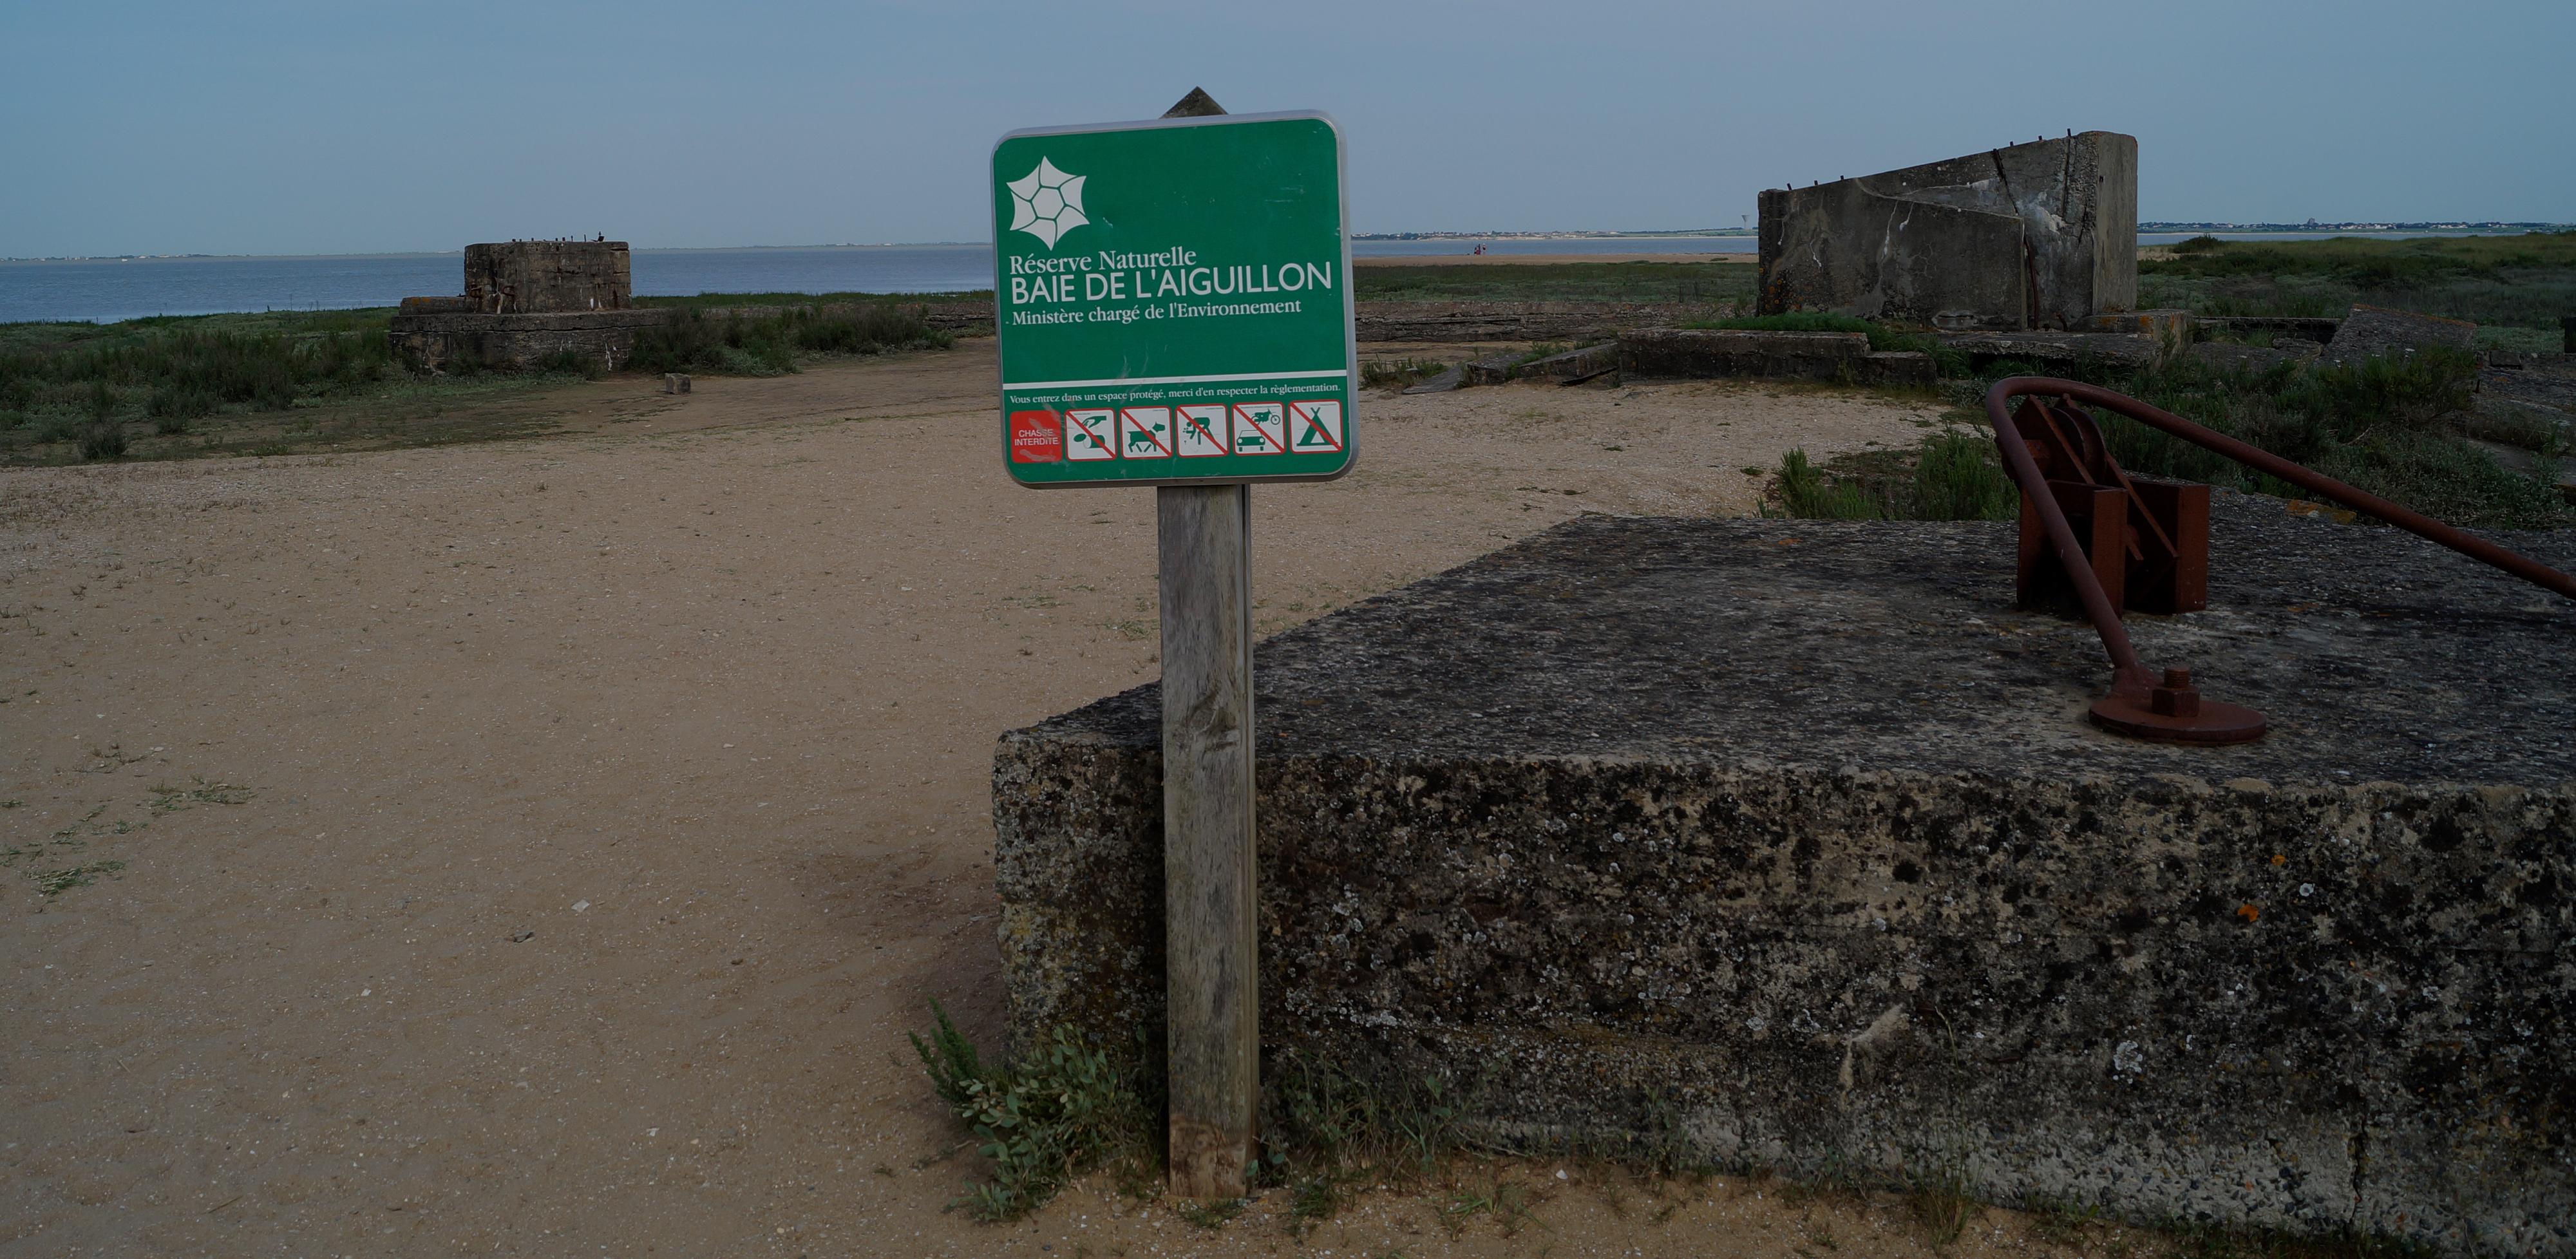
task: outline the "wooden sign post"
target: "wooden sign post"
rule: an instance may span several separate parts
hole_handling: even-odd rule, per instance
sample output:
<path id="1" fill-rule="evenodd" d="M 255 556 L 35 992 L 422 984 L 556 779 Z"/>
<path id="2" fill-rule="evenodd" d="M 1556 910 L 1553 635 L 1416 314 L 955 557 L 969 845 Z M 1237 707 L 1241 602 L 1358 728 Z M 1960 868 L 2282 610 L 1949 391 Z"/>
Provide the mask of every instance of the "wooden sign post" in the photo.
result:
<path id="1" fill-rule="evenodd" d="M 1034 487 L 1140 485 L 1156 487 L 1162 662 L 1168 1087 L 1172 1193 L 1195 1200 L 1237 1197 L 1246 1191 L 1259 1095 L 1249 483 L 1339 477 L 1356 461 L 1354 345 L 1340 131 L 1317 113 L 1232 117 L 1196 88 L 1157 122 L 1015 132 L 996 145 L 993 167 L 1004 465 L 1015 481 Z"/>
<path id="2" fill-rule="evenodd" d="M 1247 1187 L 1259 1096 L 1256 850 L 1249 484 L 1162 487 L 1156 489 L 1162 674 L 1170 1192 L 1202 1200 L 1242 1196 Z M 1215 116 L 1225 112 L 1203 89 L 1194 88 L 1163 117 Z"/>

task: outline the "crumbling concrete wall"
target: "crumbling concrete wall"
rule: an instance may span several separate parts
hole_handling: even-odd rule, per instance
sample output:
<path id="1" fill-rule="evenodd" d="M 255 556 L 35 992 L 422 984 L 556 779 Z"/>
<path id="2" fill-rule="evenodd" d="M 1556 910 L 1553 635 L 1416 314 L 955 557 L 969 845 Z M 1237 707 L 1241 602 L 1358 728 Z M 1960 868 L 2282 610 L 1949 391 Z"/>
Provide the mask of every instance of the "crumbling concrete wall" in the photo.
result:
<path id="1" fill-rule="evenodd" d="M 565 352 L 595 359 L 613 371 L 630 360 L 638 331 L 666 320 L 668 312 L 633 308 L 629 246 L 623 241 L 514 241 L 468 245 L 464 252 L 464 294 L 457 297 L 407 297 L 392 320 L 387 339 L 396 356 L 423 370 L 442 370 L 465 365 L 504 370 L 527 370 Z"/>
<path id="2" fill-rule="evenodd" d="M 408 300 L 392 321 L 388 336 L 396 356 L 422 370 L 446 371 L 464 367 L 497 370 L 529 370 L 543 366 L 556 355 L 567 354 L 593 359 L 612 372 L 627 365 L 641 330 L 664 323 L 670 313 L 656 308 L 524 314 L 489 314 L 417 306 Z M 459 302 L 465 299 L 429 299 L 436 303 Z"/>
<path id="3" fill-rule="evenodd" d="M 2012 608 L 2013 526 L 1588 518 L 1259 644 L 1261 1036 L 1380 1080 L 1442 1075 L 1471 1090 L 1474 1124 L 1508 1141 L 1654 1141 L 1684 1159 L 1881 1179 L 1958 1173 L 1990 1201 L 2098 1204 L 2117 1216 L 2401 1235 L 2454 1254 L 2576 1255 L 2576 679 L 2530 665 L 2576 639 L 2576 607 L 2402 534 L 2289 517 L 2277 500 L 2217 496 L 2211 614 L 2130 622 L 2148 660 L 2194 666 L 2216 695 L 2264 709 L 2272 734 L 2240 748 L 2188 748 L 2118 740 L 2080 718 L 2108 674 L 2090 626 Z M 993 778 L 1001 943 L 1015 1044 L 1066 1023 L 1123 1047 L 1164 1018 L 1159 696 L 1149 685 L 1002 738 Z M 2576 535 L 2523 535 L 2512 546 L 2576 567 Z"/>
<path id="4" fill-rule="evenodd" d="M 1760 193 L 1758 309 L 1764 313 L 1815 310 L 1955 330 L 2078 329 L 2091 315 L 2129 311 L 2136 305 L 2136 140 L 2125 134 L 2093 131 L 1885 173 Z"/>
<path id="5" fill-rule="evenodd" d="M 624 241 L 553 241 L 549 240 L 471 244 L 464 251 L 464 295 L 474 310 L 490 314 L 545 313 L 627 309 L 633 304 L 629 246 Z"/>

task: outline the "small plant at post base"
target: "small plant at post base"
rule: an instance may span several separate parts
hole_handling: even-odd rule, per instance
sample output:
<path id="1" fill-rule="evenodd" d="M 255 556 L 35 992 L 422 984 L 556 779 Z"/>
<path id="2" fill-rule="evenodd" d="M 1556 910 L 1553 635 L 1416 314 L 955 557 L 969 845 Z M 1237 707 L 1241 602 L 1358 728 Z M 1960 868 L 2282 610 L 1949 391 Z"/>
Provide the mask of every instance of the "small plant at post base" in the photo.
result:
<path id="1" fill-rule="evenodd" d="M 981 1142 L 980 1151 L 992 1166 L 990 1180 L 969 1186 L 960 1201 L 976 1217 L 993 1222 L 1018 1218 L 1044 1204 L 1074 1178 L 1113 1160 L 1138 1158 L 1150 1126 L 1148 1114 L 1109 1051 L 1085 1046 L 1070 1028 L 1058 1028 L 1040 1052 L 1006 1067 L 989 1067 L 935 1001 L 932 1037 L 910 1036 L 939 1096 Z"/>

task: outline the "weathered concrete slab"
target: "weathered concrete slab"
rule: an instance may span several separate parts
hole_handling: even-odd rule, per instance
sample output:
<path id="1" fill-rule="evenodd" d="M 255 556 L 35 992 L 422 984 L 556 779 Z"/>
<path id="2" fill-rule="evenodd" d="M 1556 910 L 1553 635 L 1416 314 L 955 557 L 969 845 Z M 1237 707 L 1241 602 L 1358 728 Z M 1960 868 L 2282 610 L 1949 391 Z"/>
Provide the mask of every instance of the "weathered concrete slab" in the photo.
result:
<path id="1" fill-rule="evenodd" d="M 1451 366 L 1431 377 L 1406 388 L 1402 392 L 1406 394 L 1426 394 L 1450 392 L 1459 389 L 1465 382 L 1465 366 L 1461 364 Z"/>
<path id="2" fill-rule="evenodd" d="M 1759 308 L 1763 314 L 1811 309 L 1948 329 L 2075 328 L 2092 315 L 2128 311 L 2136 305 L 2136 140 L 2128 135 L 2095 131 L 1811 187 L 1766 190 L 1760 194 Z"/>
<path id="3" fill-rule="evenodd" d="M 2324 348 L 2317 342 L 2282 338 L 2269 347 L 2222 341 L 2201 342 L 2190 345 L 2187 351 L 2193 358 L 2217 368 L 2258 373 L 2268 371 L 2280 365 L 2315 361 Z"/>
<path id="4" fill-rule="evenodd" d="M 1376 1075 L 1491 1077 L 1474 1106 L 1486 1130 L 1524 1141 L 1643 1136 L 1720 1162 L 1887 1177 L 1956 1167 L 1990 1199 L 2099 1201 L 2126 1215 L 2399 1233 L 2457 1253 L 2576 1254 L 2576 678 L 2557 665 L 2576 636 L 2576 606 L 2392 531 L 2290 518 L 2276 500 L 2218 496 L 2210 613 L 2130 621 L 2148 660 L 2194 666 L 2212 695 L 2266 710 L 2272 736 L 2238 749 L 2188 749 L 2121 741 L 2081 721 L 2107 674 L 2089 627 L 2011 610 L 2013 527 L 1588 518 L 1259 645 L 1263 1035 Z M 996 757 L 997 874 L 1013 1035 L 1070 1022 L 1119 1045 L 1161 1019 L 1158 697 L 1149 685 L 1002 738 Z M 2513 539 L 2550 562 L 2576 567 L 2576 534 Z"/>
<path id="5" fill-rule="evenodd" d="M 2132 368 L 2150 366 L 2169 350 L 2167 343 L 2155 337 L 2132 334 L 2049 332 L 1937 334 L 1942 345 L 1977 359 L 2015 358 L 2046 364 L 2097 362 Z"/>
<path id="6" fill-rule="evenodd" d="M 2330 342 L 2341 325 L 2341 318 L 2307 317 L 2218 317 L 2196 316 L 2193 323 L 2196 332 L 2212 338 L 2242 337 L 2257 332 L 2304 339 L 2323 343 Z"/>
<path id="7" fill-rule="evenodd" d="M 1461 365 L 1465 382 L 1474 385 L 1494 385 L 1504 383 L 1512 378 L 1515 366 L 1520 362 L 1521 353 L 1516 351 L 1504 351 L 1482 356 Z"/>
<path id="8" fill-rule="evenodd" d="M 1657 328 L 1629 332 L 1618 341 L 1622 377 L 1641 379 L 1695 379 L 1741 377 L 1804 379 L 1866 385 L 1929 386 L 1937 379 L 1936 363 L 1926 354 L 1902 351 L 1873 352 L 1865 334 L 1849 333 Z"/>
<path id="9" fill-rule="evenodd" d="M 1658 328 L 1635 331 L 1620 339 L 1623 374 L 1633 379 L 1763 376 L 1831 380 L 1854 375 L 1870 351 L 1867 337 L 1861 333 L 1789 332 Z"/>
<path id="10" fill-rule="evenodd" d="M 1617 341 L 1609 341 L 1533 360 L 1520 365 L 1514 373 L 1515 378 L 1530 379 L 1575 380 L 1602 374 L 1619 368 L 1621 350 Z"/>
<path id="11" fill-rule="evenodd" d="M 2094 314 L 2078 321 L 2071 331 L 2151 336 L 2177 345 L 2188 344 L 2195 336 L 2196 320 L 2190 311 L 2179 309 L 2161 308 L 2157 309 Z"/>
<path id="12" fill-rule="evenodd" d="M 2366 305 L 2355 305 L 2339 326 L 2323 355 L 2326 362 L 2342 365 L 2355 364 L 2372 357 L 2405 355 L 2430 346 L 2467 350 L 2472 346 L 2477 326 L 2470 322 Z"/>

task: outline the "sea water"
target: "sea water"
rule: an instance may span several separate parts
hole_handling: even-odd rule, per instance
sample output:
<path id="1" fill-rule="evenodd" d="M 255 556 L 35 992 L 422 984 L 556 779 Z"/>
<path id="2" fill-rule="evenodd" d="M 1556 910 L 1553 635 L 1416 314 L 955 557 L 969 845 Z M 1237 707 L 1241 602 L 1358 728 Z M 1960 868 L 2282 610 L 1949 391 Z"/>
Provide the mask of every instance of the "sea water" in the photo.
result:
<path id="1" fill-rule="evenodd" d="M 333 256 L 140 258 L 55 261 L 0 261 L 0 321 L 110 321 L 156 315 L 188 315 L 243 311 L 336 309 L 395 306 L 405 296 L 457 295 L 462 287 L 461 253 Z M 968 243 L 829 247 L 634 250 L 631 261 L 634 292 L 641 296 L 782 292 L 934 293 L 990 289 L 995 276 L 992 247 Z M 1698 236 L 1376 239 L 1353 241 L 1356 257 L 1465 255 L 1478 250 L 1501 256 L 1556 255 L 1753 254 L 1758 244 L 1752 235 Z M 2170 244 L 2192 233 L 2141 233 L 2139 244 Z M 2329 233 L 2279 233 L 2229 239 L 2310 239 Z"/>

